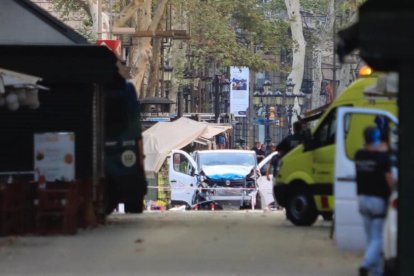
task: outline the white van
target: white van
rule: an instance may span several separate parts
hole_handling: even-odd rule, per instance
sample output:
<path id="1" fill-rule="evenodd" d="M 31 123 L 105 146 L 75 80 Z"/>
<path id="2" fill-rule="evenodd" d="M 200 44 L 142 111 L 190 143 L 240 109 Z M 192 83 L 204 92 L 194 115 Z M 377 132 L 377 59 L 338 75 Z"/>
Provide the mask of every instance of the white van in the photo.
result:
<path id="1" fill-rule="evenodd" d="M 271 194 L 271 185 L 269 191 L 264 179 L 267 178 L 259 173 L 261 168 L 258 166 L 255 151 L 237 150 L 213 150 L 195 151 L 191 157 L 187 152 L 180 150 L 173 150 L 170 156 L 169 173 L 169 181 L 171 189 L 171 205 L 185 205 L 189 208 L 197 207 L 203 209 L 212 209 L 210 208 L 220 209 L 225 208 L 236 209 L 250 208 L 259 209 L 271 203 L 268 195 Z M 272 156 L 270 156 L 261 162 L 261 166 L 265 166 Z M 259 182 L 266 190 L 259 191 Z"/>

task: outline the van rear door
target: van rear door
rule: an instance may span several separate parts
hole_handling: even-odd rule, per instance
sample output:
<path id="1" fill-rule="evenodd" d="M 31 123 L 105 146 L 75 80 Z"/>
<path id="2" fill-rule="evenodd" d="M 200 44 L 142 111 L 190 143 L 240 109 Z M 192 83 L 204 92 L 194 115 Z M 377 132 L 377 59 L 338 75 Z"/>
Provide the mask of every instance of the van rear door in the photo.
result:
<path id="1" fill-rule="evenodd" d="M 268 208 L 270 204 L 274 203 L 273 188 L 274 183 L 273 182 L 273 171 L 269 176 L 270 180 L 267 180 L 266 174 L 267 166 L 269 165 L 272 158 L 274 156 L 279 153 L 276 151 L 274 152 L 273 152 L 267 156 L 258 164 L 258 168 L 260 172 L 260 176 L 257 180 L 258 189 L 261 200 L 262 209 Z"/>
<path id="2" fill-rule="evenodd" d="M 354 159 L 356 149 L 362 147 L 363 137 L 363 130 L 365 127 L 375 125 L 375 119 L 379 116 L 383 116 L 389 119 L 389 123 L 394 126 L 397 126 L 398 122 L 397 118 L 389 112 L 383 110 L 345 107 L 338 108 L 337 119 L 335 163 L 334 191 L 335 201 L 335 239 L 338 247 L 347 250 L 362 250 L 365 246 L 365 236 L 362 219 L 358 211 L 358 206 L 356 188 L 356 173 Z"/>

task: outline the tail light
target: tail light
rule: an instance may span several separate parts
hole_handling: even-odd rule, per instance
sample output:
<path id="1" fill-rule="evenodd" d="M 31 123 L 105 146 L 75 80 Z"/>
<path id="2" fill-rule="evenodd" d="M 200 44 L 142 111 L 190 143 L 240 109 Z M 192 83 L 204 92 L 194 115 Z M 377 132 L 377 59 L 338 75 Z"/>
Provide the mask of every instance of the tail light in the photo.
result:
<path id="1" fill-rule="evenodd" d="M 399 197 L 395 198 L 391 201 L 391 207 L 395 209 L 399 208 L 398 207 L 398 198 Z"/>
<path id="2" fill-rule="evenodd" d="M 329 208 L 329 205 L 328 196 L 321 196 L 321 202 L 322 208 L 327 209 Z"/>

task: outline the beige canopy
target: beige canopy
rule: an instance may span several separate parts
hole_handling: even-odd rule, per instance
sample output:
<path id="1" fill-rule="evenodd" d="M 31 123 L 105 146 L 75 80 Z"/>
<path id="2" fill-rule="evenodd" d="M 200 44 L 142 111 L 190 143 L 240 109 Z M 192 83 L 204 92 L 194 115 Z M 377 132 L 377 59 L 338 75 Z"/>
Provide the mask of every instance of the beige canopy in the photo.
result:
<path id="1" fill-rule="evenodd" d="M 49 89 L 45 87 L 37 84 L 36 83 L 41 80 L 43 80 L 41 78 L 34 76 L 13 71 L 0 68 L 0 93 L 5 93 L 6 91 L 5 87 L 9 86 L 12 87 L 35 87 L 47 90 Z"/>
<path id="2" fill-rule="evenodd" d="M 183 117 L 173 122 L 160 122 L 143 132 L 143 136 L 145 160 L 145 169 L 147 173 L 155 173 L 159 171 L 165 159 L 172 150 L 182 148 L 199 138 L 210 139 L 216 135 L 225 131 L 231 128 L 231 126 L 220 125 L 204 122 L 200 122 Z"/>

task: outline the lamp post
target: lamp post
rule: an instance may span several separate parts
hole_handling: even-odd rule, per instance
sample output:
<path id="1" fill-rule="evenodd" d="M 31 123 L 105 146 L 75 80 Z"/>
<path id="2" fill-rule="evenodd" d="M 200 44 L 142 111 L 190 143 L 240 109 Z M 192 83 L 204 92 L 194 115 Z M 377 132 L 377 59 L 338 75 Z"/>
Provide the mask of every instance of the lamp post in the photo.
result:
<path id="1" fill-rule="evenodd" d="M 214 88 L 214 105 L 215 121 L 217 124 L 219 117 L 219 105 L 220 81 L 220 76 L 222 75 L 216 74 L 213 82 Z"/>
<path id="2" fill-rule="evenodd" d="M 270 90 L 272 84 L 269 80 L 265 80 L 264 84 L 263 85 L 264 96 L 266 108 L 265 123 L 265 136 L 266 150 L 268 151 L 270 148 L 270 144 L 272 140 L 270 133 L 270 106 L 272 103 L 272 94 Z"/>
<path id="3" fill-rule="evenodd" d="M 221 92 L 222 96 L 224 99 L 224 113 L 228 113 L 229 100 L 230 86 L 230 81 L 226 78 L 225 78 L 221 80 L 220 87 Z"/>
<path id="4" fill-rule="evenodd" d="M 189 101 L 191 100 L 190 96 L 191 98 L 191 88 L 188 86 L 184 86 L 183 90 L 184 104 L 184 112 L 187 113 L 189 112 Z"/>
<path id="5" fill-rule="evenodd" d="M 293 108 L 295 100 L 295 96 L 293 93 L 293 89 L 295 85 L 292 81 L 291 79 L 288 79 L 286 86 L 286 91 L 285 104 L 287 108 L 288 124 L 288 134 L 291 135 L 292 133 L 292 124 Z"/>
<path id="6" fill-rule="evenodd" d="M 229 85 L 230 85 L 230 81 L 225 77 L 227 75 L 223 74 L 216 74 L 214 80 L 213 79 L 214 95 L 214 104 L 215 122 L 218 122 L 220 115 L 221 108 L 220 107 L 220 99 L 224 100 L 224 104 L 223 111 L 225 113 L 227 113 L 228 104 L 228 100 L 230 88 Z"/>
<path id="7" fill-rule="evenodd" d="M 165 83 L 164 94 L 165 98 L 169 98 L 169 92 L 172 76 L 173 67 L 171 66 L 167 63 L 168 64 L 164 64 L 163 69 L 163 82 Z"/>
<path id="8" fill-rule="evenodd" d="M 286 109 L 287 107 L 286 113 L 288 117 L 288 133 L 289 135 L 292 134 L 292 123 L 293 109 L 295 98 L 296 97 L 292 94 L 294 93 L 290 94 L 286 93 L 285 101 Z"/>
<path id="9" fill-rule="evenodd" d="M 302 109 L 305 103 L 306 94 L 304 92 L 300 91 L 299 92 L 296 96 L 298 100 L 298 103 L 301 108 Z"/>

